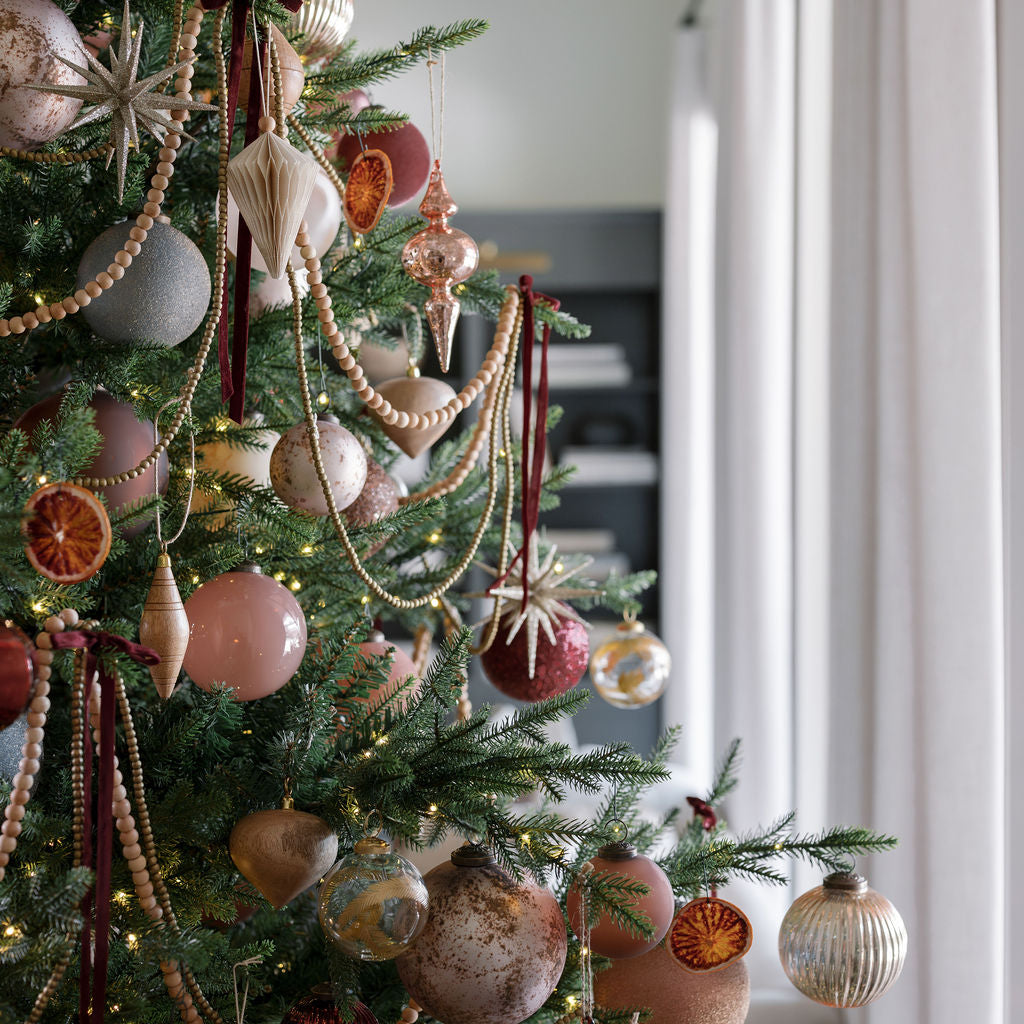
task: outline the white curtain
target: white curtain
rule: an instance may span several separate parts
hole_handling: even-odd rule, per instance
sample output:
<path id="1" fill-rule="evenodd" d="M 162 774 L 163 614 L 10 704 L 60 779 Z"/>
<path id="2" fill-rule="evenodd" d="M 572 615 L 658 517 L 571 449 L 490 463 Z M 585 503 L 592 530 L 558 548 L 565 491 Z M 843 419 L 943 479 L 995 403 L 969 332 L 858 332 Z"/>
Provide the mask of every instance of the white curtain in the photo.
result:
<path id="1" fill-rule="evenodd" d="M 666 386 L 706 389 L 708 470 L 667 489 L 666 522 L 679 522 L 680 507 L 706 508 L 714 537 L 709 565 L 694 577 L 699 537 L 683 532 L 681 556 L 663 565 L 664 587 L 685 593 L 683 637 L 696 630 L 712 653 L 676 682 L 691 707 L 706 693 L 717 747 L 733 733 L 745 737 L 744 783 L 726 811 L 734 825 L 753 826 L 796 804 L 804 830 L 835 822 L 860 822 L 900 836 L 899 849 L 858 866 L 897 905 L 908 923 L 911 952 L 901 981 L 877 1004 L 852 1016 L 877 1024 L 1001 1024 L 1022 1019 L 1005 959 L 1013 948 L 1006 902 L 1021 899 L 1021 886 L 1007 877 L 1007 822 L 1021 824 L 1008 787 L 1006 653 L 1013 650 L 1013 574 L 1007 572 L 1014 507 L 1004 399 L 1014 394 L 1006 326 L 1018 283 L 1007 279 L 1008 259 L 1024 266 L 1024 219 L 1006 215 L 1024 164 L 1024 146 L 1011 147 L 1017 120 L 1008 117 L 1020 55 L 997 30 L 1024 18 L 993 0 L 723 0 L 708 12 L 710 108 L 717 125 L 714 362 L 703 380 L 670 378 Z M 753 963 L 755 985 L 786 985 L 774 955 L 774 928 L 795 890 L 776 900 L 747 891 L 735 895 L 753 909 L 762 959 Z M 686 368 L 695 337 L 666 316 L 666 373 Z M 685 224 L 668 219 L 666 291 L 677 289 L 673 252 L 692 244 Z M 816 882 L 803 870 L 797 889 Z"/>

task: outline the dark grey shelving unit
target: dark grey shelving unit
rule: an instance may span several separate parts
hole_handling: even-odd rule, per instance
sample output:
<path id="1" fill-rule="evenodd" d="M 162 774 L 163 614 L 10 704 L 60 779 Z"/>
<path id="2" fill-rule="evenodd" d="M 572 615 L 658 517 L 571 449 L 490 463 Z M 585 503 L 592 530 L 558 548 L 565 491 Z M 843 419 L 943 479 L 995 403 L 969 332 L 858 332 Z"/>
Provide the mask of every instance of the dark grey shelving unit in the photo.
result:
<path id="1" fill-rule="evenodd" d="M 659 420 L 660 412 L 659 362 L 661 287 L 661 216 L 657 211 L 601 212 L 458 213 L 451 223 L 471 234 L 480 245 L 485 265 L 498 268 L 502 281 L 513 282 L 524 272 L 534 277 L 534 289 L 560 298 L 562 308 L 593 327 L 587 343 L 624 346 L 632 380 L 624 385 L 552 387 L 551 400 L 565 411 L 549 438 L 556 463 L 567 446 L 631 448 L 660 456 Z M 610 479 L 593 486 L 570 486 L 562 491 L 560 508 L 542 514 L 541 525 L 561 529 L 603 528 L 614 531 L 617 549 L 628 556 L 631 571 L 658 567 L 659 483 L 621 485 Z M 595 694 L 575 724 L 580 743 L 596 743 L 625 739 L 641 752 L 649 751 L 660 730 L 660 702 L 638 710 L 614 709 Z M 490 327 L 479 318 L 466 316 L 460 325 L 455 376 L 463 366 L 475 366 L 490 343 Z M 473 703 L 509 701 L 489 684 L 475 661 L 470 681 Z M 657 587 L 646 593 L 642 616 L 649 628 L 660 633 Z M 590 688 L 589 677 L 579 684 Z"/>

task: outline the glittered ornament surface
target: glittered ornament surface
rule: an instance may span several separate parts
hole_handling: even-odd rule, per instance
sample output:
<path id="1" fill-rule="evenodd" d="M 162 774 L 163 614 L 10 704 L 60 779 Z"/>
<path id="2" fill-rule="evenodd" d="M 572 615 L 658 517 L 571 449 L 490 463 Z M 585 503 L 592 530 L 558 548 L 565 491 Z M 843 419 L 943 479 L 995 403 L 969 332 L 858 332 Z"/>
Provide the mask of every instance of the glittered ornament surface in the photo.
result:
<path id="1" fill-rule="evenodd" d="M 20 762 L 22 758 L 22 747 L 26 741 L 27 719 L 23 713 L 14 719 L 12 723 L 0 729 L 0 780 L 10 784 L 18 771 Z M 32 789 L 38 784 L 38 773 Z"/>
<path id="2" fill-rule="evenodd" d="M 85 50 L 77 30 L 66 14 L 51 0 L 0 0 L 0 93 L 0 145 L 31 150 L 55 138 L 67 129 L 78 113 L 82 100 L 24 88 L 27 84 L 67 85 L 76 86 L 85 85 L 85 79 L 58 59 L 62 57 L 76 63 L 86 63 Z"/>
<path id="3" fill-rule="evenodd" d="M 201 324 L 209 305 L 211 294 L 211 281 L 207 264 L 195 243 L 174 227 L 157 222 L 149 230 L 147 239 L 120 281 L 94 299 L 81 311 L 92 330 L 102 339 L 120 344 L 151 344 L 163 347 L 173 347 L 188 338 Z M 126 221 L 106 229 L 86 249 L 78 268 L 77 287 L 81 287 L 105 270 L 126 240 L 132 224 Z"/>
<path id="4" fill-rule="evenodd" d="M 383 516 L 398 511 L 398 488 L 394 481 L 380 465 L 371 458 L 367 458 L 366 480 L 358 496 L 345 510 L 345 518 L 351 526 L 364 526 L 377 521 Z"/>
<path id="5" fill-rule="evenodd" d="M 530 677 L 528 638 L 524 630 L 520 632 L 507 644 L 508 633 L 505 625 L 501 626 L 491 646 L 481 657 L 481 664 L 490 682 L 504 694 L 518 700 L 536 702 L 565 692 L 576 686 L 586 670 L 589 654 L 589 642 L 585 626 L 572 620 L 563 619 L 556 624 L 554 645 L 543 632 L 538 638 L 534 674 Z"/>
<path id="6" fill-rule="evenodd" d="M 311 993 L 301 998 L 290 1008 L 282 1019 L 281 1024 L 346 1024 L 336 1005 L 333 990 L 329 984 L 316 985 Z M 376 1017 L 363 1003 L 357 1002 L 354 1008 L 354 1024 L 378 1024 Z"/>
<path id="7" fill-rule="evenodd" d="M 750 982 L 746 962 L 741 960 L 719 971 L 697 974 L 682 970 L 666 950 L 663 943 L 639 957 L 612 962 L 611 967 L 594 975 L 595 998 L 600 1008 L 621 1009 L 645 1007 L 653 1011 L 648 1024 L 742 1024 L 746 1020 L 750 1001 Z"/>
<path id="8" fill-rule="evenodd" d="M 431 907 L 427 925 L 411 949 L 396 961 L 401 982 L 426 1013 L 446 1024 L 519 1024 L 538 1010 L 557 985 L 565 962 L 567 944 L 564 920 L 558 904 L 548 890 L 528 881 L 520 887 L 495 863 L 469 868 L 449 862 L 433 869 L 424 877 Z"/>

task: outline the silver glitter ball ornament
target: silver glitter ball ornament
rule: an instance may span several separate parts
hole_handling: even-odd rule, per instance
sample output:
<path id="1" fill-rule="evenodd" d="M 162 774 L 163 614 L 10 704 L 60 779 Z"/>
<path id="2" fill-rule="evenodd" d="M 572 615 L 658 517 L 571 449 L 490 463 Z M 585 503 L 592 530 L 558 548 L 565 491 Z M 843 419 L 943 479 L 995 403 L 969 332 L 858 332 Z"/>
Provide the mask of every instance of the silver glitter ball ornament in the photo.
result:
<path id="1" fill-rule="evenodd" d="M 209 306 L 211 294 L 211 280 L 207 265 L 198 247 L 184 234 L 171 226 L 156 222 L 149 230 L 146 240 L 121 279 L 82 309 L 82 314 L 95 334 L 107 341 L 123 344 L 149 343 L 164 347 L 173 347 L 188 338 L 201 324 Z M 109 266 L 128 238 L 132 223 L 126 221 L 114 225 L 100 234 L 84 252 L 78 268 L 77 287 L 81 288 Z"/>

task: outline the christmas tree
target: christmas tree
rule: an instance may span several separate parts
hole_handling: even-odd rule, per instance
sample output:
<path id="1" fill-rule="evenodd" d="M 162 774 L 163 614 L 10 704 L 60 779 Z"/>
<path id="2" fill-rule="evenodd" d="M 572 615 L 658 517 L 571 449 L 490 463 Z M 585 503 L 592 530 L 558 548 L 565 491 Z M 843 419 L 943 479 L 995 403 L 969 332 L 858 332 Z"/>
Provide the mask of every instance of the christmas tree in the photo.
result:
<path id="1" fill-rule="evenodd" d="M 632 1010 L 591 1008 L 589 981 L 604 946 L 574 936 L 606 928 L 633 953 L 656 945 L 680 901 L 706 896 L 738 875 L 781 883 L 780 860 L 801 856 L 831 870 L 894 841 L 858 827 L 797 836 L 790 817 L 737 838 L 712 810 L 736 781 L 736 747 L 690 823 L 644 820 L 637 807 L 643 790 L 664 779 L 674 731 L 646 758 L 615 742 L 584 755 L 547 739 L 544 728 L 583 706 L 578 626 L 563 598 L 582 613 L 598 604 L 629 616 L 650 572 L 594 584 L 545 546 L 536 524 L 566 476 L 545 470 L 543 352 L 548 330 L 583 338 L 588 330 L 550 299 L 471 268 L 473 246 L 445 227 L 450 205 L 438 166 L 413 184 L 431 221 L 383 206 L 416 161 L 386 140 L 407 126 L 401 114 L 366 105 L 363 88 L 443 57 L 487 28 L 480 20 L 423 30 L 388 51 L 360 54 L 343 41 L 351 4 L 257 0 L 183 8 L 181 0 L 135 0 L 134 5 L 3 1 L 16 41 L 0 60 L 3 81 L 36 88 L 0 89 L 0 355 L 4 434 L 0 447 L 0 572 L 4 626 L 0 688 L 3 831 L 0 847 L 0 1021 L 67 1020 L 92 1001 L 94 1017 L 136 1022 L 230 1018 L 241 981 L 247 1022 L 277 1021 L 316 985 L 330 981 L 341 1019 L 480 1021 L 630 1020 Z M 470 383 L 460 395 L 425 374 L 370 386 L 358 362 L 366 352 L 406 346 L 412 366 L 430 366 L 435 341 L 443 369 L 458 310 L 497 322 L 494 347 L 479 368 L 453 364 Z M 481 1010 L 479 978 L 459 1006 L 461 969 L 504 928 L 509 906 L 531 908 L 552 932 L 498 936 L 499 986 Z M 532 700 L 501 723 L 467 700 L 466 664 L 483 653 Z M 461 864 L 427 889 L 377 834 L 405 853 L 464 837 Z M 518 354 L 541 380 L 535 431 L 520 444 L 508 427 Z M 400 495 L 389 473 L 400 455 L 430 447 L 429 467 L 411 495 Z M 595 821 L 564 818 L 558 804 L 571 789 L 604 794 Z M 473 917 L 459 908 L 469 876 L 503 898 Z M 462 625 L 476 587 L 495 610 L 479 634 Z M 458 927 L 469 929 L 455 962 L 436 951 Z M 370 629 L 415 639 L 413 662 Z M 458 242 L 453 265 L 437 270 L 438 239 Z M 644 904 L 666 878 L 668 917 Z M 479 397 L 477 420 L 459 432 L 452 421 Z M 591 861 L 599 849 L 623 862 L 618 873 Z M 492 581 L 469 583 L 473 564 L 494 566 Z M 656 860 L 652 883 L 624 867 Z"/>

